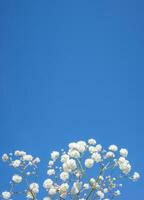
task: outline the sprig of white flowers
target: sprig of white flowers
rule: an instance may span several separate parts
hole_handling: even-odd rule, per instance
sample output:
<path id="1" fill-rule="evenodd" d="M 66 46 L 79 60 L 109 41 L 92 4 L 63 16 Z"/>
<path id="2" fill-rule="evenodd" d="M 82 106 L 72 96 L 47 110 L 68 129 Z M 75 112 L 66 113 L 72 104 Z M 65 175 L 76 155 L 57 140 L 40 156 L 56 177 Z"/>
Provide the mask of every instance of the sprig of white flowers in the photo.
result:
<path id="1" fill-rule="evenodd" d="M 135 172 L 131 176 L 131 165 L 127 158 L 128 154 L 128 150 L 124 148 L 118 149 L 117 145 L 111 145 L 106 149 L 103 148 L 101 144 L 97 144 L 95 139 L 89 139 L 87 142 L 83 141 L 73 142 L 68 145 L 68 150 L 64 152 L 63 148 L 60 152 L 54 150 L 51 154 L 51 158 L 48 162 L 47 179 L 43 181 L 43 186 L 47 193 L 43 200 L 59 199 L 64 200 L 66 199 L 81 200 L 95 199 L 102 200 L 100 199 L 107 200 L 113 199 L 121 195 L 122 179 L 127 178 L 133 181 L 137 181 L 140 177 L 139 173 Z M 2 159 L 3 161 L 8 163 L 9 165 L 17 170 L 17 173 L 13 175 L 10 184 L 10 190 L 2 192 L 1 197 L 3 199 L 8 200 L 12 199 L 16 195 L 24 194 L 27 200 L 28 199 L 36 200 L 39 192 L 39 185 L 37 180 L 38 174 L 38 164 L 41 160 L 39 158 L 35 158 L 31 155 L 27 154 L 23 151 L 15 151 L 14 154 L 3 154 Z M 16 191 L 18 185 L 23 183 L 27 188 L 23 191 Z"/>
<path id="2" fill-rule="evenodd" d="M 41 160 L 37 157 L 35 158 L 31 155 L 25 153 L 27 152 L 21 151 L 15 151 L 14 154 L 10 153 L 11 154 L 3 154 L 2 159 L 2 161 L 7 163 L 9 166 L 15 168 L 15 170 L 18 172 L 12 176 L 10 183 L 10 187 L 9 191 L 6 191 L 2 192 L 1 197 L 3 199 L 9 200 L 13 198 L 16 195 L 25 195 L 27 199 L 31 199 L 35 200 L 36 198 L 36 196 L 39 191 L 39 187 L 38 183 L 34 182 L 32 182 L 32 180 L 36 180 L 38 176 L 38 164 L 40 161 Z M 17 191 L 18 185 L 23 183 L 24 184 L 26 189 L 23 191 Z"/>
<path id="3" fill-rule="evenodd" d="M 49 177 L 44 181 L 43 186 L 47 190 L 47 195 L 43 200 L 58 199 L 76 199 L 80 200 L 97 199 L 102 199 L 106 200 L 113 199 L 121 194 L 120 189 L 122 186 L 121 182 L 123 178 L 127 178 L 131 180 L 136 181 L 141 177 L 137 171 L 132 175 L 130 174 L 131 170 L 131 165 L 127 158 L 128 154 L 128 150 L 121 147 L 120 151 L 116 145 L 109 145 L 108 149 L 104 149 L 101 144 L 97 144 L 96 139 L 89 139 L 87 142 L 83 141 L 73 142 L 68 145 L 68 151 L 61 150 L 61 152 L 55 151 L 51 152 L 51 159 L 49 160 L 47 173 Z"/>

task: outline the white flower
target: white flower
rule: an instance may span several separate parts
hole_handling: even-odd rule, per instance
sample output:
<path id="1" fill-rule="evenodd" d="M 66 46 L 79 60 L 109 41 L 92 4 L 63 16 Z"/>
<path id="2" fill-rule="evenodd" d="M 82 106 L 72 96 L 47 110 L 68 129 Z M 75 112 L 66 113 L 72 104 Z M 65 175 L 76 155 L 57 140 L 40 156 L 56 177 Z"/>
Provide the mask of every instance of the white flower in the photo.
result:
<path id="1" fill-rule="evenodd" d="M 125 159 L 120 158 L 118 162 L 120 170 L 125 174 L 128 174 L 131 170 L 131 166 L 129 162 L 130 161 L 128 161 L 124 158 Z"/>
<path id="2" fill-rule="evenodd" d="M 94 160 L 92 159 L 86 159 L 85 161 L 85 165 L 88 169 L 89 168 L 93 167 L 94 163 Z"/>
<path id="3" fill-rule="evenodd" d="M 81 141 L 77 142 L 77 150 L 81 153 L 83 153 L 86 149 L 86 143 L 84 141 Z"/>
<path id="4" fill-rule="evenodd" d="M 77 166 L 76 163 L 77 162 L 73 159 L 69 159 L 67 162 L 63 163 L 63 170 L 67 172 L 70 171 L 75 170 Z"/>
<path id="5" fill-rule="evenodd" d="M 55 174 L 55 170 L 53 169 L 49 169 L 47 172 L 48 175 L 50 176 Z"/>
<path id="6" fill-rule="evenodd" d="M 32 192 L 34 193 L 38 193 L 39 191 L 39 185 L 36 183 L 31 183 L 29 187 Z"/>
<path id="7" fill-rule="evenodd" d="M 4 161 L 4 162 L 9 160 L 9 157 L 6 153 L 2 155 L 2 161 Z"/>
<path id="8" fill-rule="evenodd" d="M 59 156 L 59 152 L 57 151 L 53 151 L 51 154 L 51 158 L 54 162 Z"/>
<path id="9" fill-rule="evenodd" d="M 43 184 L 43 187 L 46 189 L 48 189 L 52 187 L 53 183 L 54 182 L 50 179 L 46 179 Z"/>
<path id="10" fill-rule="evenodd" d="M 101 162 L 101 155 L 98 153 L 93 153 L 92 156 L 91 156 L 94 161 L 98 163 Z"/>
<path id="11" fill-rule="evenodd" d="M 115 196 L 119 196 L 121 194 L 120 190 L 116 190 L 114 193 Z"/>
<path id="12" fill-rule="evenodd" d="M 109 148 L 110 151 L 116 152 L 118 149 L 119 148 L 115 145 L 110 145 Z"/>
<path id="13" fill-rule="evenodd" d="M 102 199 L 104 198 L 104 193 L 100 191 L 97 191 L 97 194 L 101 200 Z"/>
<path id="14" fill-rule="evenodd" d="M 79 182 L 75 182 L 74 181 L 73 186 L 71 190 L 71 194 L 76 195 L 74 194 L 78 194 L 81 188 L 81 185 L 83 185 Z"/>
<path id="15" fill-rule="evenodd" d="M 133 177 L 132 175 L 132 180 L 135 181 L 139 180 L 140 176 L 141 175 L 137 172 L 134 172 Z"/>
<path id="16" fill-rule="evenodd" d="M 98 144 L 97 143 L 96 147 L 95 147 L 97 152 L 100 152 L 102 149 L 102 145 Z"/>
<path id="17" fill-rule="evenodd" d="M 63 172 L 60 174 L 60 178 L 64 181 L 65 181 L 69 178 L 69 174 L 67 172 Z"/>
<path id="18" fill-rule="evenodd" d="M 28 191 L 26 197 L 29 199 L 33 199 L 33 195 L 31 191 Z"/>
<path id="19" fill-rule="evenodd" d="M 26 161 L 32 161 L 33 160 L 33 156 L 31 155 L 27 155 L 27 154 L 23 156 L 23 160 Z"/>
<path id="20" fill-rule="evenodd" d="M 69 155 L 65 154 L 64 153 L 61 157 L 61 162 L 65 162 L 69 160 Z"/>
<path id="21" fill-rule="evenodd" d="M 22 156 L 26 155 L 26 152 L 22 151 L 16 150 L 14 154 L 16 156 Z"/>
<path id="22" fill-rule="evenodd" d="M 50 194 L 48 195 L 55 195 L 57 191 L 55 187 L 52 187 L 50 188 L 48 193 Z"/>
<path id="23" fill-rule="evenodd" d="M 70 149 L 77 149 L 77 143 L 73 142 L 68 145 Z"/>
<path id="24" fill-rule="evenodd" d="M 96 140 L 94 139 L 89 139 L 88 142 L 88 144 L 93 145 L 97 144 L 96 143 Z"/>
<path id="25" fill-rule="evenodd" d="M 88 190 L 90 187 L 91 186 L 87 183 L 86 183 L 83 185 L 84 189 Z"/>
<path id="26" fill-rule="evenodd" d="M 121 164 L 127 161 L 126 160 L 124 157 L 120 157 L 118 161 L 119 164 Z"/>
<path id="27" fill-rule="evenodd" d="M 50 167 L 54 165 L 54 161 L 50 160 L 48 164 Z"/>
<path id="28" fill-rule="evenodd" d="M 14 168 L 18 168 L 20 166 L 21 162 L 20 160 L 14 160 L 13 162 L 12 160 L 12 165 Z"/>
<path id="29" fill-rule="evenodd" d="M 35 164 L 41 163 L 40 162 L 40 158 L 38 157 L 34 159 L 33 162 Z"/>
<path id="30" fill-rule="evenodd" d="M 96 181 L 94 178 L 91 178 L 90 181 L 90 183 L 92 186 L 95 185 Z"/>
<path id="31" fill-rule="evenodd" d="M 3 199 L 7 199 L 6 200 L 10 199 L 11 195 L 11 193 L 7 191 L 3 191 L 5 192 L 2 192 L 2 195 Z"/>
<path id="32" fill-rule="evenodd" d="M 68 153 L 69 156 L 73 158 L 80 158 L 80 154 L 77 150 L 73 149 L 70 149 Z"/>
<path id="33" fill-rule="evenodd" d="M 128 150 L 123 148 L 121 149 L 120 150 L 120 155 L 124 157 L 127 157 L 128 155 Z"/>
<path id="34" fill-rule="evenodd" d="M 14 175 L 12 178 L 13 182 L 18 183 L 20 183 L 22 181 L 22 177 L 18 175 Z"/>
<path id="35" fill-rule="evenodd" d="M 99 176 L 99 180 L 104 180 L 104 177 L 103 176 Z"/>
<path id="36" fill-rule="evenodd" d="M 104 188 L 103 192 L 106 193 L 108 193 L 108 188 Z"/>
<path id="37" fill-rule="evenodd" d="M 67 192 L 68 188 L 69 190 L 69 185 L 66 183 L 64 183 L 60 185 L 59 190 L 60 196 L 64 198 L 66 196 Z"/>
<path id="38" fill-rule="evenodd" d="M 91 154 L 97 151 L 97 148 L 93 146 L 89 146 L 89 148 L 88 149 Z"/>
<path id="39" fill-rule="evenodd" d="M 81 153 L 83 153 L 86 149 L 86 143 L 83 141 L 79 141 L 76 143 L 77 142 L 73 142 L 68 145 L 69 147 L 69 149 L 73 149 L 77 150 Z"/>
<path id="40" fill-rule="evenodd" d="M 112 152 L 110 151 L 106 153 L 106 158 L 114 158 L 115 156 L 116 155 Z"/>

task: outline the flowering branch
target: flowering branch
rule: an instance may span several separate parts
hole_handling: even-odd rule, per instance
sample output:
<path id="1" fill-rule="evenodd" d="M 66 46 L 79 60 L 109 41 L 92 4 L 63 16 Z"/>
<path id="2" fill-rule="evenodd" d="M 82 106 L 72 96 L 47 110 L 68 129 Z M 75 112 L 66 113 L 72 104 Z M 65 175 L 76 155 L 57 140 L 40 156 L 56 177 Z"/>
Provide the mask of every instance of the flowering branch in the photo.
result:
<path id="1" fill-rule="evenodd" d="M 91 199 L 112 199 L 118 197 L 120 194 L 120 189 L 122 185 L 119 180 L 125 177 L 134 181 L 138 180 L 140 176 L 137 172 L 130 176 L 131 168 L 130 162 L 126 158 L 128 155 L 128 150 L 123 148 L 118 151 L 118 147 L 115 145 L 110 145 L 106 151 L 100 144 L 96 144 L 96 142 L 93 138 L 87 141 L 89 142 L 82 141 L 74 142 L 69 144 L 67 152 L 62 150 L 61 152 L 53 151 L 51 154 L 51 158 L 49 161 L 47 175 L 48 173 L 48 178 L 45 180 L 43 185 L 46 190 L 48 194 L 44 200 L 48 200 L 50 197 L 54 198 L 59 196 L 60 198 L 67 199 L 71 198 L 72 199 L 86 200 Z M 95 172 L 100 168 L 99 174 L 95 176 Z M 118 174 L 118 176 L 114 176 L 113 174 Z"/>
<path id="2" fill-rule="evenodd" d="M 68 199 L 77 200 L 91 200 L 95 199 L 102 200 L 100 199 L 107 200 L 113 199 L 117 197 L 121 194 L 122 180 L 125 178 L 129 179 L 133 181 L 137 181 L 140 177 L 139 173 L 135 172 L 131 176 L 131 165 L 127 158 L 128 154 L 128 150 L 121 147 L 120 151 L 116 145 L 111 145 L 106 149 L 105 149 L 93 139 L 89 139 L 88 142 L 82 141 L 74 142 L 69 144 L 67 151 L 62 150 L 59 152 L 54 150 L 51 154 L 51 157 L 48 163 L 48 168 L 47 173 L 48 177 L 44 180 L 43 185 L 46 191 L 46 196 L 42 199 L 45 200 L 57 199 L 64 200 Z M 10 154 L 5 154 L 2 156 L 2 160 L 8 163 L 10 167 L 14 167 L 18 172 L 17 174 L 13 175 L 11 183 L 11 187 L 9 191 L 4 191 L 1 196 L 3 200 L 4 199 L 10 200 L 10 198 L 14 198 L 15 195 L 25 195 L 26 199 L 37 200 L 37 195 L 39 191 L 39 185 L 36 180 L 32 182 L 33 177 L 37 179 L 38 175 L 37 171 L 40 160 L 39 158 L 34 158 L 33 156 L 29 155 L 22 151 L 15 151 L 14 155 Z M 23 191 L 14 191 L 20 183 L 25 184 L 26 189 Z"/>
<path id="3" fill-rule="evenodd" d="M 25 195 L 27 199 L 28 198 L 34 200 L 36 200 L 36 195 L 39 191 L 39 186 L 38 184 L 34 182 L 30 184 L 29 183 L 29 179 L 35 177 L 33 178 L 37 178 L 37 166 L 40 161 L 41 160 L 37 157 L 38 158 L 33 158 L 33 156 L 28 154 L 25 153 L 27 152 L 21 151 L 15 151 L 14 154 L 14 156 L 11 152 L 8 156 L 8 154 L 3 154 L 2 159 L 3 161 L 8 163 L 9 166 L 14 168 L 17 172 L 17 173 L 12 176 L 12 180 L 10 183 L 11 186 L 9 191 L 3 191 L 1 197 L 4 199 L 9 199 L 17 195 Z M 24 191 L 14 191 L 17 189 L 18 185 L 22 184 L 23 183 L 26 188 Z"/>

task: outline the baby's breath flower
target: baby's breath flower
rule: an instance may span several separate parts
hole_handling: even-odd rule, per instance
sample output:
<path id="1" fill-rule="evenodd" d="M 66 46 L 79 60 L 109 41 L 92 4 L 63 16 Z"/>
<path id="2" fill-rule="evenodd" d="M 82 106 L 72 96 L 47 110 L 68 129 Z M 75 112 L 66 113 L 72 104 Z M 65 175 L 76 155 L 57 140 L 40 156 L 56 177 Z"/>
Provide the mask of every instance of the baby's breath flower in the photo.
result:
<path id="1" fill-rule="evenodd" d="M 20 166 L 21 162 L 21 161 L 17 159 L 17 160 L 12 161 L 12 165 L 14 168 L 18 168 Z"/>
<path id="2" fill-rule="evenodd" d="M 60 174 L 60 178 L 64 181 L 66 181 L 69 177 L 69 173 L 65 172 L 63 172 Z"/>
<path id="3" fill-rule="evenodd" d="M 18 183 L 20 183 L 22 181 L 22 177 L 16 174 L 16 176 L 15 174 L 12 178 L 13 182 Z"/>
<path id="4" fill-rule="evenodd" d="M 104 193 L 101 191 L 97 191 L 97 194 L 101 200 L 102 199 L 104 198 Z"/>
<path id="5" fill-rule="evenodd" d="M 139 180 L 140 176 L 141 175 L 137 172 L 134 172 L 133 177 L 132 175 L 132 180 L 135 181 Z"/>
<path id="6" fill-rule="evenodd" d="M 52 187 L 50 188 L 48 193 L 50 194 L 48 195 L 52 195 L 52 196 L 56 194 L 57 191 L 55 187 Z"/>
<path id="7" fill-rule="evenodd" d="M 90 159 L 86 159 L 85 162 L 85 167 L 89 168 L 93 167 L 94 163 L 94 160 L 89 158 Z"/>
<path id="8" fill-rule="evenodd" d="M 57 151 L 53 151 L 51 154 L 51 158 L 54 162 L 59 156 L 59 152 Z"/>
<path id="9" fill-rule="evenodd" d="M 115 145 L 110 145 L 109 148 L 110 151 L 116 152 L 118 149 L 119 148 Z"/>
<path id="10" fill-rule="evenodd" d="M 53 184 L 53 181 L 50 179 L 46 179 L 43 184 L 43 187 L 46 189 L 50 189 Z"/>
<path id="11" fill-rule="evenodd" d="M 11 193 L 7 191 L 3 191 L 5 192 L 2 192 L 2 195 L 3 199 L 7 200 L 11 198 Z"/>
<path id="12" fill-rule="evenodd" d="M 89 139 L 88 142 L 88 144 L 93 145 L 97 144 L 96 143 L 96 140 L 94 139 Z"/>
<path id="13" fill-rule="evenodd" d="M 106 153 L 106 158 L 114 158 L 115 156 L 115 154 L 113 152 L 109 151 Z"/>
<path id="14" fill-rule="evenodd" d="M 50 176 L 55 174 L 55 170 L 53 169 L 49 169 L 47 172 L 48 175 Z"/>
<path id="15" fill-rule="evenodd" d="M 34 193 L 38 193 L 39 191 L 39 185 L 36 183 L 31 183 L 29 187 L 32 192 Z"/>
<path id="16" fill-rule="evenodd" d="M 23 160 L 26 161 L 32 161 L 33 160 L 33 156 L 31 155 L 27 155 L 27 154 L 23 156 Z"/>
<path id="17" fill-rule="evenodd" d="M 93 160 L 97 163 L 101 162 L 101 158 L 102 159 L 100 154 L 98 153 L 93 153 L 91 157 L 92 157 Z"/>
<path id="18" fill-rule="evenodd" d="M 128 150 L 123 148 L 121 149 L 120 150 L 120 155 L 124 157 L 127 157 L 128 155 Z"/>
<path id="19" fill-rule="evenodd" d="M 2 161 L 4 161 L 4 162 L 9 160 L 9 157 L 6 153 L 2 155 Z"/>

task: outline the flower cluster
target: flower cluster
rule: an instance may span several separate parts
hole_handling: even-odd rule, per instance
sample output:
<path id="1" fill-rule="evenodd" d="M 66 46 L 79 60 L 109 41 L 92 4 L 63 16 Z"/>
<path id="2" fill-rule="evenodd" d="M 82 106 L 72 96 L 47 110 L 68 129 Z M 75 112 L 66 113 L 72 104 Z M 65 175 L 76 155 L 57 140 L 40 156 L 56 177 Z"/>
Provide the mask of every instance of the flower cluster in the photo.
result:
<path id="1" fill-rule="evenodd" d="M 89 139 L 87 142 L 83 141 L 73 142 L 68 145 L 67 151 L 61 150 L 60 152 L 56 151 L 53 151 L 50 156 L 50 160 L 48 162 L 48 166 L 47 173 L 48 177 L 43 181 L 43 187 L 46 191 L 46 195 L 42 200 L 56 200 L 60 199 L 63 200 L 67 199 L 80 200 L 108 200 L 113 199 L 120 196 L 124 177 L 133 181 L 137 181 L 140 177 L 138 172 L 131 173 L 131 165 L 127 158 L 128 156 L 128 150 L 124 148 L 119 148 L 115 145 L 111 145 L 107 148 L 104 148 L 101 144 L 97 144 L 96 139 Z M 23 151 L 15 151 L 14 154 L 3 154 L 2 159 L 4 163 L 5 161 L 8 165 L 16 170 L 16 172 L 11 178 L 10 185 L 10 189 L 1 193 L 1 198 L 5 200 L 9 200 L 14 199 L 15 195 L 23 195 L 27 199 L 33 200 L 37 200 L 39 191 L 39 186 L 37 178 L 38 176 L 38 165 L 41 160 L 37 157 L 35 158 Z M 21 185 L 22 183 L 25 189 L 22 189 Z"/>
<path id="2" fill-rule="evenodd" d="M 47 192 L 47 196 L 43 200 L 58 199 L 76 199 L 80 200 L 97 199 L 101 199 L 108 200 L 113 199 L 121 194 L 122 180 L 123 178 L 127 178 L 133 181 L 137 181 L 140 177 L 139 173 L 135 172 L 131 176 L 131 165 L 127 158 L 128 154 L 128 150 L 123 148 L 119 149 L 116 145 L 111 145 L 106 149 L 103 148 L 101 144 L 97 144 L 96 140 L 90 138 L 87 142 L 83 141 L 73 142 L 68 145 L 68 151 L 61 150 L 60 152 L 54 150 L 51 154 L 51 158 L 48 163 L 48 171 L 47 169 L 48 178 L 44 181 L 43 186 Z"/>
<path id="3" fill-rule="evenodd" d="M 2 159 L 2 161 L 7 163 L 8 165 L 16 170 L 16 174 L 14 174 L 11 178 L 10 185 L 10 189 L 7 191 L 2 192 L 1 197 L 2 199 L 6 199 L 7 200 L 11 199 L 16 195 L 25 195 L 27 199 L 36 199 L 36 196 L 39 191 L 39 187 L 38 183 L 34 182 L 31 182 L 31 180 L 36 179 L 38 175 L 37 171 L 38 167 L 38 162 L 39 164 L 40 160 L 38 157 L 34 158 L 33 156 L 26 153 L 27 152 L 16 150 L 13 155 L 12 153 L 9 154 L 3 154 Z M 23 184 L 24 185 L 26 189 L 23 191 L 16 190 L 19 189 L 19 184 Z"/>

